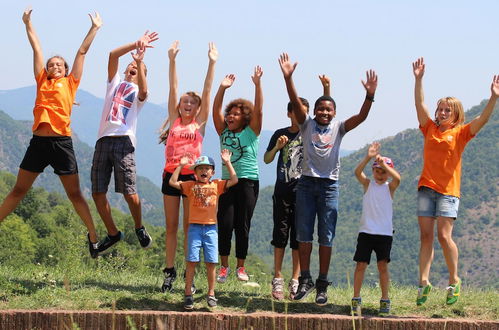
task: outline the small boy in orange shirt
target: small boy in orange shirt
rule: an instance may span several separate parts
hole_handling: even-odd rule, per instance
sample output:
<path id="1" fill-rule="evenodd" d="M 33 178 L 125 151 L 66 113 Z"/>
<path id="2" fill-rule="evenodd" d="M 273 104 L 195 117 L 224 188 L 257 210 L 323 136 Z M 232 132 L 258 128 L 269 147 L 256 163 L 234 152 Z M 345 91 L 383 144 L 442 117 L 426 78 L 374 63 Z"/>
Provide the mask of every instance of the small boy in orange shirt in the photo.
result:
<path id="1" fill-rule="evenodd" d="M 183 167 L 189 163 L 189 157 L 183 157 L 169 180 L 170 186 L 179 189 L 188 199 L 188 212 L 189 216 L 188 239 L 186 255 L 186 267 L 185 290 L 184 309 L 191 310 L 194 306 L 192 291 L 192 284 L 196 266 L 200 260 L 200 249 L 203 248 L 204 258 L 207 267 L 208 287 L 207 303 L 209 307 L 216 307 L 217 303 L 214 290 L 216 279 L 216 265 L 218 261 L 218 249 L 217 212 L 218 197 L 230 187 L 238 183 L 238 178 L 230 160 L 232 153 L 225 148 L 221 153 L 221 157 L 230 175 L 229 180 L 211 179 L 215 171 L 215 164 L 212 158 L 207 156 L 200 156 L 191 168 L 194 172 L 196 181 L 178 181 L 179 174 Z"/>

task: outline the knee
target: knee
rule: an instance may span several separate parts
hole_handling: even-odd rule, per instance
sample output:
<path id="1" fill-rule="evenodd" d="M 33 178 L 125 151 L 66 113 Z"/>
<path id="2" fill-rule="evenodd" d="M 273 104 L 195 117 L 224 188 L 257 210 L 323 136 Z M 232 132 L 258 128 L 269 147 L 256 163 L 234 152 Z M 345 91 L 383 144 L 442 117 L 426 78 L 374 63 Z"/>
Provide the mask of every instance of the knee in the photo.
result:
<path id="1" fill-rule="evenodd" d="M 377 263 L 378 271 L 381 273 L 387 273 L 388 271 L 388 263 L 384 260 L 382 261 L 381 261 Z"/>
<path id="2" fill-rule="evenodd" d="M 358 272 L 364 272 L 366 269 L 368 265 L 366 262 L 357 262 L 355 271 Z"/>
<path id="3" fill-rule="evenodd" d="M 422 231 L 420 234 L 420 239 L 422 244 L 432 244 L 434 239 L 434 236 L 433 231 Z"/>
<path id="4" fill-rule="evenodd" d="M 452 242 L 452 237 L 449 233 L 439 232 L 438 235 L 438 240 L 441 245 L 450 245 L 448 244 Z"/>
<path id="5" fill-rule="evenodd" d="M 139 205 L 140 203 L 140 199 L 138 195 L 139 194 L 124 194 L 124 198 L 127 203 L 130 204 Z"/>
<path id="6" fill-rule="evenodd" d="M 10 194 L 15 198 L 19 198 L 20 199 L 24 197 L 27 193 L 29 189 L 29 188 L 22 187 L 15 185 L 12 190 Z"/>
<path id="7" fill-rule="evenodd" d="M 79 202 L 84 199 L 82 195 L 81 191 L 78 186 L 78 188 L 73 189 L 69 190 L 66 191 L 67 197 L 73 202 Z"/>

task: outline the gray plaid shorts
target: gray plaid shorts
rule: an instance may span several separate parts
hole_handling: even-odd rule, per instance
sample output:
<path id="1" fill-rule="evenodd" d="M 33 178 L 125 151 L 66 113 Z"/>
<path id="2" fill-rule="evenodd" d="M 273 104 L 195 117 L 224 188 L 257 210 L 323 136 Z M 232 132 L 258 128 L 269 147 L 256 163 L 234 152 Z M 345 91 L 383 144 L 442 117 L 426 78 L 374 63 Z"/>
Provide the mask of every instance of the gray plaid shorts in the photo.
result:
<path id="1" fill-rule="evenodd" d="M 107 192 L 111 177 L 111 172 L 114 172 L 115 192 L 125 194 L 137 194 L 136 183 L 136 166 L 134 154 L 135 149 L 129 137 L 123 136 L 114 137 L 108 136 L 101 138 L 96 142 L 91 171 L 92 193 L 103 193 Z"/>

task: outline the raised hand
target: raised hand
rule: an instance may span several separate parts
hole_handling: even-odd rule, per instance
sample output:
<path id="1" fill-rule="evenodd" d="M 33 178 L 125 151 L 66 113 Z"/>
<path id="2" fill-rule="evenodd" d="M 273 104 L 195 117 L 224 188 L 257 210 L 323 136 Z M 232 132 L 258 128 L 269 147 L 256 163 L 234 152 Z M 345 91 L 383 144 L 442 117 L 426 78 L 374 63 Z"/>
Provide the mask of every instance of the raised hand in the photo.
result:
<path id="1" fill-rule="evenodd" d="M 425 66 L 423 57 L 421 57 L 416 60 L 416 61 L 412 63 L 413 71 L 413 73 L 416 79 L 420 79 L 423 77 L 425 70 Z"/>
<path id="2" fill-rule="evenodd" d="M 177 55 L 180 50 L 178 47 L 179 43 L 178 39 L 177 41 L 174 41 L 168 50 L 168 56 L 170 60 L 174 60 L 175 59 Z"/>
<path id="3" fill-rule="evenodd" d="M 383 156 L 382 156 L 379 154 L 377 154 L 376 157 L 375 161 L 376 161 L 378 165 L 380 165 L 382 168 L 386 168 L 387 165 L 385 163 Z"/>
<path id="4" fill-rule="evenodd" d="M 324 74 L 320 75 L 319 74 L 319 78 L 324 88 L 325 87 L 329 87 L 330 85 L 330 78 Z"/>
<path id="5" fill-rule="evenodd" d="M 257 65 L 254 70 L 254 74 L 251 77 L 252 80 L 255 85 L 258 85 L 260 82 L 261 78 L 263 74 L 263 71 L 261 67 Z"/>
<path id="6" fill-rule="evenodd" d="M 143 61 L 144 56 L 146 49 L 147 48 L 137 48 L 134 54 L 132 51 L 131 55 L 135 62 L 138 64 Z"/>
<path id="7" fill-rule="evenodd" d="M 158 34 L 157 32 L 151 32 L 150 34 L 148 29 L 136 42 L 135 46 L 139 49 L 152 48 L 155 46 L 149 45 L 153 42 L 159 39 Z"/>
<path id="8" fill-rule="evenodd" d="M 499 97 L 499 75 L 494 75 L 493 80 L 491 86 L 491 92 L 494 97 Z"/>
<path id="9" fill-rule="evenodd" d="M 366 81 L 363 80 L 361 81 L 368 95 L 374 95 L 377 87 L 378 78 L 374 70 L 368 70 L 370 71 L 366 71 Z"/>
<path id="10" fill-rule="evenodd" d="M 378 142 L 373 142 L 369 147 L 367 152 L 367 156 L 370 158 L 372 158 L 378 155 L 379 155 L 380 145 L 380 143 Z"/>
<path id="11" fill-rule="evenodd" d="M 231 161 L 230 160 L 232 155 L 232 152 L 227 149 L 223 149 L 221 153 L 221 158 L 224 164 L 226 164 Z"/>
<path id="12" fill-rule="evenodd" d="M 28 24 L 29 23 L 31 19 L 30 18 L 32 12 L 32 8 L 31 7 L 27 7 L 23 13 L 22 19 L 24 24 Z"/>
<path id="13" fill-rule="evenodd" d="M 191 157 L 187 155 L 184 155 L 180 160 L 179 164 L 180 166 L 184 166 L 188 164 L 189 164 L 190 160 L 191 162 Z"/>
<path id="14" fill-rule="evenodd" d="M 288 137 L 285 135 L 283 135 L 279 137 L 276 143 L 276 146 L 278 150 L 282 149 L 287 143 L 288 141 Z"/>
<path id="15" fill-rule="evenodd" d="M 220 86 L 224 88 L 230 88 L 235 80 L 236 78 L 234 74 L 228 74 L 230 75 L 226 75 L 224 79 L 222 81 Z"/>
<path id="16" fill-rule="evenodd" d="M 95 12 L 93 17 L 91 14 L 88 14 L 90 18 L 92 23 L 92 27 L 98 29 L 102 26 L 103 23 L 100 14 L 97 12 Z"/>
<path id="17" fill-rule="evenodd" d="M 212 42 L 209 43 L 209 47 L 208 56 L 210 61 L 215 62 L 218 60 L 218 51 L 214 43 Z"/>
<path id="18" fill-rule="evenodd" d="M 297 62 L 293 63 L 290 62 L 289 57 L 287 53 L 282 53 L 279 58 L 278 60 L 282 71 L 285 79 L 291 77 L 298 63 Z"/>

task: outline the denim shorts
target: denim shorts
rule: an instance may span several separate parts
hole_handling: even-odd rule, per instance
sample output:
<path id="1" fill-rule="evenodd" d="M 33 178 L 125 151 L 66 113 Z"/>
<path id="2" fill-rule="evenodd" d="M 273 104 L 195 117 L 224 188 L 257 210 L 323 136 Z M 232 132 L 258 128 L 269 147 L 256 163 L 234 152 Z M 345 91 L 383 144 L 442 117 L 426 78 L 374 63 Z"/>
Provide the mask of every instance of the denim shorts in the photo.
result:
<path id="1" fill-rule="evenodd" d="M 456 218 L 458 213 L 459 202 L 459 198 L 454 196 L 446 195 L 437 192 L 430 188 L 423 186 L 418 189 L 418 208 L 417 215 L 423 217 L 443 217 Z"/>
<path id="2" fill-rule="evenodd" d="M 208 225 L 196 224 L 190 223 L 188 231 L 188 250 L 186 256 L 186 261 L 191 262 L 200 262 L 200 251 L 203 247 L 204 258 L 204 262 L 211 263 L 218 263 L 218 240 L 217 225 L 215 224 Z"/>
<path id="3" fill-rule="evenodd" d="M 303 176 L 298 180 L 296 195 L 296 216 L 295 220 L 297 240 L 299 242 L 312 242 L 316 217 L 317 215 L 318 241 L 319 245 L 324 246 L 331 247 L 334 238 L 337 219 L 337 215 L 339 191 L 339 186 L 338 181 L 325 178 L 320 178 Z"/>

